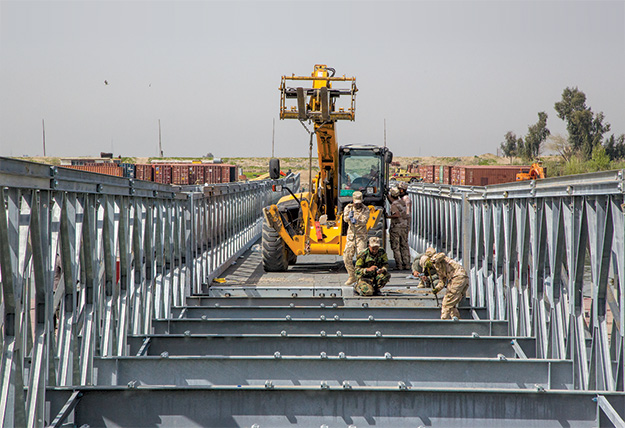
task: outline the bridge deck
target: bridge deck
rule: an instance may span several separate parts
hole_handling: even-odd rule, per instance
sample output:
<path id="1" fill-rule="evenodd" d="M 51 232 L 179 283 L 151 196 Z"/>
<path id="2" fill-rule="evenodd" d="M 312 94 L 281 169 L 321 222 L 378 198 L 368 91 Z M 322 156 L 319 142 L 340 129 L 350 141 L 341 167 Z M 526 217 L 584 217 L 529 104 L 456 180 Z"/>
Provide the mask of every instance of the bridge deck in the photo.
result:
<path id="1" fill-rule="evenodd" d="M 289 268 L 288 273 L 263 273 L 258 252 L 252 249 L 224 272 L 225 283 L 214 283 L 201 294 L 189 297 L 185 306 L 173 308 L 169 318 L 152 320 L 153 334 L 128 336 L 129 356 L 94 358 L 93 386 L 80 388 L 80 394 L 70 395 L 77 388 L 49 388 L 47 392 L 51 415 L 60 412 L 62 407 L 76 405 L 68 420 L 75 425 L 108 426 L 273 426 L 449 426 L 596 426 L 597 416 L 596 393 L 575 391 L 572 361 L 536 359 L 536 339 L 511 336 L 508 322 L 487 320 L 485 308 L 472 308 L 464 301 L 458 321 L 441 321 L 436 299 L 417 287 L 407 271 L 394 271 L 383 295 L 365 298 L 354 295 L 352 288 L 343 284 L 347 277 L 340 256 L 313 256 Z M 623 396 L 607 394 L 607 400 L 617 409 L 625 408 Z"/>

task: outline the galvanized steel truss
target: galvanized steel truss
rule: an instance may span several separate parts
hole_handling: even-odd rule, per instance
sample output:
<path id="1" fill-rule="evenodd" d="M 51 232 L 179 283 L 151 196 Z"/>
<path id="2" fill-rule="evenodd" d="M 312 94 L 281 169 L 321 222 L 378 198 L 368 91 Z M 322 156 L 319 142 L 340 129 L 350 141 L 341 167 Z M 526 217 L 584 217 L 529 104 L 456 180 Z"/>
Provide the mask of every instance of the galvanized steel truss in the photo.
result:
<path id="1" fill-rule="evenodd" d="M 421 253 L 430 245 L 461 261 L 471 276 L 470 300 L 474 306 L 486 306 L 489 319 L 510 320 L 510 335 L 537 337 L 536 354 L 539 358 L 568 359 L 573 362 L 575 387 L 584 390 L 623 391 L 625 380 L 625 357 L 623 348 L 625 307 L 625 170 L 581 175 L 484 187 L 465 187 L 425 184 L 412 185 L 409 190 L 414 212 L 410 237 L 411 249 Z"/>
<path id="2" fill-rule="evenodd" d="M 1 371 L 0 424 L 4 426 L 43 426 L 46 386 L 88 385 L 92 383 L 94 356 L 128 356 L 128 334 L 150 334 L 152 319 L 170 317 L 172 306 L 181 306 L 188 295 L 199 292 L 259 238 L 261 230 L 261 209 L 287 192 L 272 192 L 271 185 L 277 183 L 299 189 L 299 175 L 293 175 L 275 182 L 234 183 L 201 187 L 176 187 L 0 158 L 0 256 L 2 351 Z"/>

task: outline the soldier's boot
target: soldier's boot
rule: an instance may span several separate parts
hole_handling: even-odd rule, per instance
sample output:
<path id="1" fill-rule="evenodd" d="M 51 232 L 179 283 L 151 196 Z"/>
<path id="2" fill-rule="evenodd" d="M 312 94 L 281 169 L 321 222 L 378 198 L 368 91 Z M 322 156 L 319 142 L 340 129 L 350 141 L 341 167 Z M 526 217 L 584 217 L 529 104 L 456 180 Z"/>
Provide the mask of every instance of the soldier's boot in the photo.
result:
<path id="1" fill-rule="evenodd" d="M 345 284 L 347 286 L 354 284 L 357 280 L 356 276 L 354 275 L 355 276 L 350 275 L 346 281 Z"/>

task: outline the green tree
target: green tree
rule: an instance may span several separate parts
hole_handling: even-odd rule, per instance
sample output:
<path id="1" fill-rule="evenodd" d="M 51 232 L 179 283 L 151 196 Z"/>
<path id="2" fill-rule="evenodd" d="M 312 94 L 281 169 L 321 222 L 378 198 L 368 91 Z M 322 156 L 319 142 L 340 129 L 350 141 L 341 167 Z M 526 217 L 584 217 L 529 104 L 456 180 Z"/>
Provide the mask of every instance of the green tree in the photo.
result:
<path id="1" fill-rule="evenodd" d="M 567 124 L 567 130 L 569 134 L 569 141 L 574 150 L 580 154 L 584 160 L 591 159 L 594 147 L 603 142 L 603 135 L 610 130 L 610 123 L 603 123 L 605 118 L 602 112 L 596 114 L 592 112 L 591 108 L 586 105 L 586 95 L 576 87 L 572 88 L 567 87 L 563 92 L 561 101 L 555 103 L 554 107 L 560 119 L 564 120 Z"/>
<path id="2" fill-rule="evenodd" d="M 542 145 L 550 134 L 550 130 L 546 127 L 548 115 L 544 112 L 538 112 L 538 120 L 535 124 L 528 127 L 528 132 L 525 138 L 524 151 L 523 156 L 528 159 L 536 159 L 540 153 Z"/>
<path id="3" fill-rule="evenodd" d="M 512 157 L 517 156 L 518 150 L 518 146 L 519 142 L 522 146 L 522 139 L 517 139 L 516 135 L 512 132 L 508 131 L 505 136 L 505 142 L 501 143 L 500 147 L 504 155 L 505 156 L 510 158 L 510 162 L 512 165 Z"/>
<path id="4" fill-rule="evenodd" d="M 625 159 L 625 134 L 621 134 L 618 138 L 613 133 L 606 142 L 604 146 L 606 153 L 611 160 Z"/>
<path id="5" fill-rule="evenodd" d="M 591 159 L 589 163 L 591 170 L 595 171 L 599 171 L 606 170 L 610 169 L 610 158 L 606 152 L 605 148 L 601 145 L 596 145 L 593 150 Z"/>

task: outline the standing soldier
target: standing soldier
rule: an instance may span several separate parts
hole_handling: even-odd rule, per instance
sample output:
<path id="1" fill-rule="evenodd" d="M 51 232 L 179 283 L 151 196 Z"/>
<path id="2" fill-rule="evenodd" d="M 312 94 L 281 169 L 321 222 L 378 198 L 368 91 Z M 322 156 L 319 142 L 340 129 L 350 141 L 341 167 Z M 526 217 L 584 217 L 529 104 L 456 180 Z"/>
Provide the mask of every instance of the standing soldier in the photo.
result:
<path id="1" fill-rule="evenodd" d="M 451 319 L 452 317 L 459 318 L 459 313 L 457 306 L 464 296 L 469 284 L 469 280 L 466 271 L 460 264 L 448 257 L 443 253 L 438 253 L 430 258 L 422 257 L 421 262 L 421 266 L 425 269 L 430 259 L 439 276 L 441 282 L 433 289 L 433 293 L 436 294 L 441 291 L 443 287 L 447 286 L 447 292 L 443 299 L 441 310 L 441 319 Z"/>
<path id="2" fill-rule="evenodd" d="M 408 216 L 409 219 L 411 215 L 411 213 L 412 201 L 407 193 L 408 185 L 406 182 L 400 182 L 398 185 L 399 192 L 399 196 L 404 202 L 406 206 L 406 212 Z M 410 222 L 408 225 L 408 229 L 410 230 Z"/>
<path id="3" fill-rule="evenodd" d="M 343 220 L 348 224 L 347 241 L 343 254 L 344 264 L 349 276 L 344 285 L 351 285 L 357 280 L 353 263 L 354 254 L 359 254 L 365 250 L 367 246 L 367 230 L 366 225 L 369 218 L 369 209 L 363 203 L 363 196 L 361 191 L 355 191 L 352 196 L 352 202 L 345 207 L 343 214 Z"/>
<path id="4" fill-rule="evenodd" d="M 390 212 L 391 225 L 389 231 L 390 244 L 395 258 L 396 266 L 397 270 L 410 269 L 410 255 L 407 238 L 408 238 L 408 218 L 405 205 L 402 199 L 400 199 L 398 189 L 394 188 L 390 190 L 389 199 L 391 203 Z"/>
<path id="5" fill-rule="evenodd" d="M 356 263 L 356 274 L 358 278 L 357 284 L 354 286 L 354 290 L 358 295 L 370 296 L 375 294 L 379 294 L 379 290 L 387 284 L 390 278 L 388 271 L 388 259 L 384 249 L 380 248 L 380 237 L 370 237 L 369 244 L 367 249 L 359 254 Z"/>

